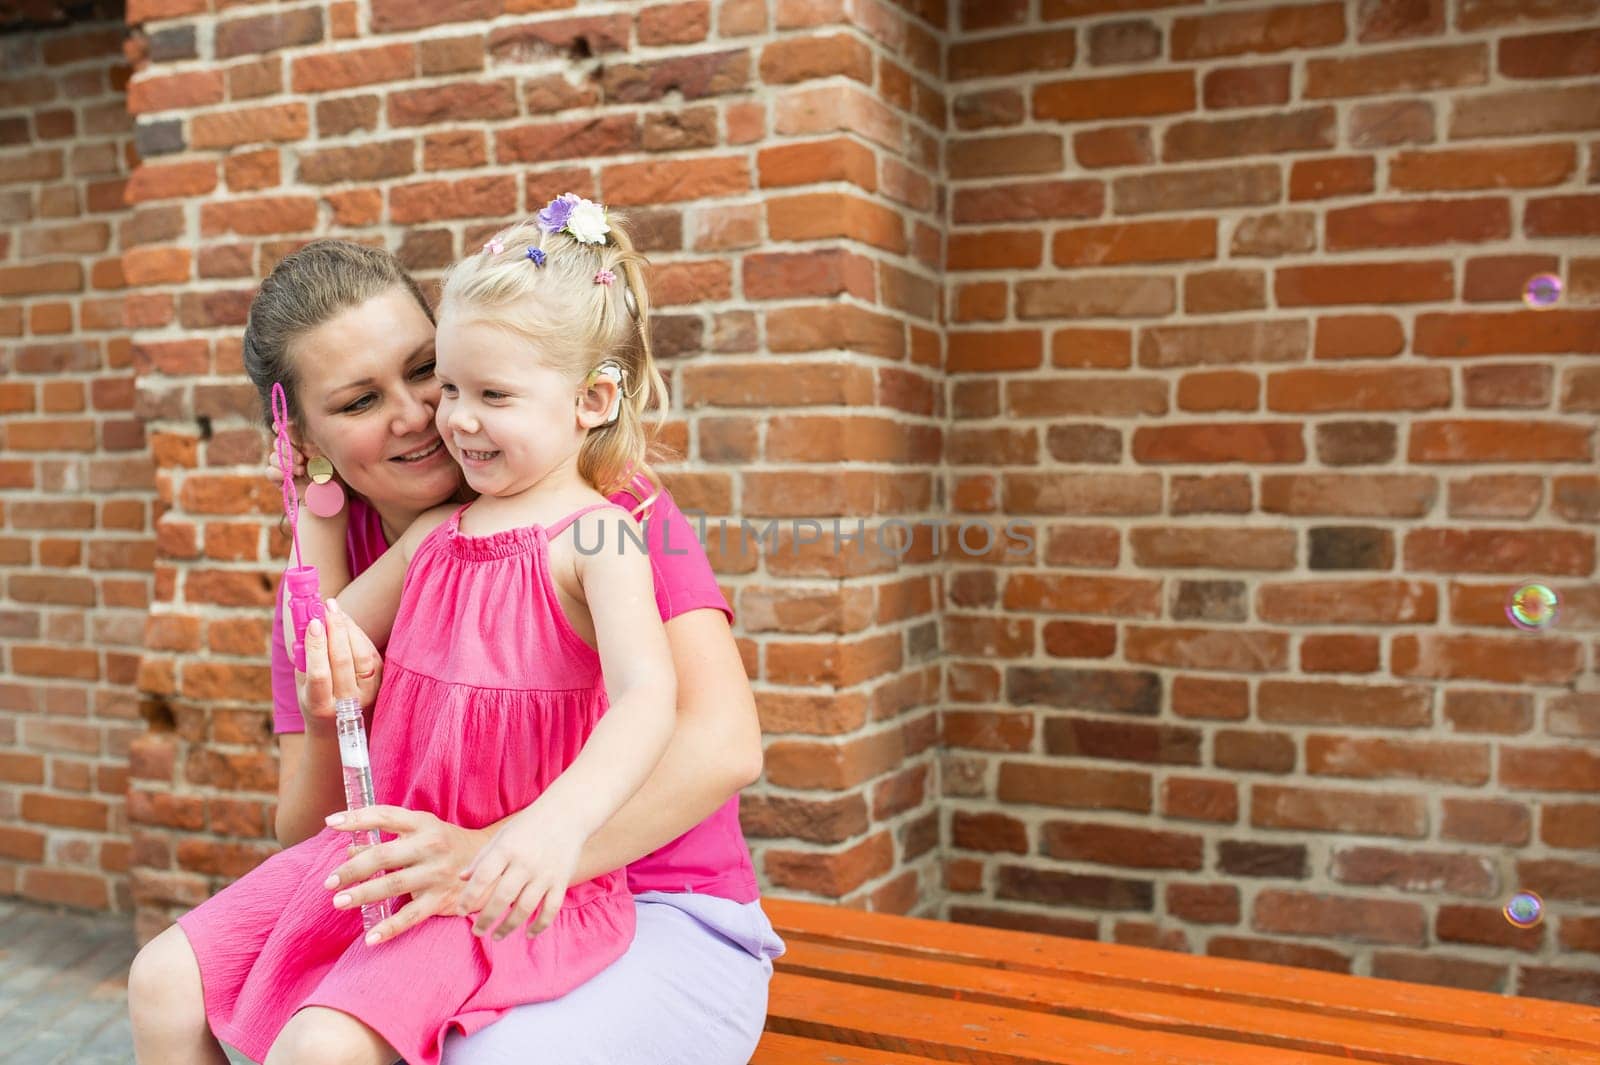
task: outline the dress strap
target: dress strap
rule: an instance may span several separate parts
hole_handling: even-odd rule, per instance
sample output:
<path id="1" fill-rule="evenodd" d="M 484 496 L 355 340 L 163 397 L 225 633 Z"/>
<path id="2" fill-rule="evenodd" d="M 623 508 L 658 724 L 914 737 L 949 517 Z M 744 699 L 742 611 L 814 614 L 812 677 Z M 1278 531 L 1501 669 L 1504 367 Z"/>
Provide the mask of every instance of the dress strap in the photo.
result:
<path id="1" fill-rule="evenodd" d="M 573 522 L 582 516 L 593 511 L 606 508 L 611 508 L 626 511 L 626 509 L 615 503 L 607 501 L 586 506 L 550 525 L 546 526 L 546 540 L 553 540 L 557 537 Z"/>

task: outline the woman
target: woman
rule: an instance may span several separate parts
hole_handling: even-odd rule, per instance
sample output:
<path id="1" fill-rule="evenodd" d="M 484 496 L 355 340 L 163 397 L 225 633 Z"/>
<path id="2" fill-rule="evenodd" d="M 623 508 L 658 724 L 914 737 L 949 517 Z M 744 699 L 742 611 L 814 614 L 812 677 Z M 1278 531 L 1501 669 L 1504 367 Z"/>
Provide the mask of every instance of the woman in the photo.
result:
<path id="1" fill-rule="evenodd" d="M 575 882 L 626 865 L 638 912 L 637 936 L 625 956 L 576 992 L 557 1000 L 520 1007 L 494 1026 L 446 1044 L 446 1065 L 524 1063 L 535 1046 L 541 1061 L 607 1063 L 746 1062 L 760 1036 L 772 959 L 783 949 L 758 907 L 755 877 L 737 820 L 737 791 L 760 775 L 761 748 L 753 697 L 728 623 L 731 616 L 695 536 L 667 494 L 651 502 L 649 529 L 658 598 L 678 678 L 678 723 L 667 752 L 645 784 L 587 844 Z M 432 375 L 433 320 L 419 288 L 386 252 L 338 241 L 318 241 L 284 259 L 263 284 L 252 305 L 244 343 L 246 368 L 265 400 L 274 381 L 285 384 L 298 452 L 329 461 L 350 494 L 337 518 L 319 522 L 300 512 L 303 561 L 319 568 L 322 596 L 332 596 L 375 559 L 421 512 L 459 495 L 462 479 L 433 425 L 440 390 Z M 308 669 L 299 689 L 282 640 L 273 645 L 274 712 L 281 756 L 276 835 L 286 846 L 312 835 L 345 803 L 331 711 L 334 695 L 374 691 L 377 653 L 358 633 L 330 624 L 328 642 L 308 641 Z M 377 807 L 345 822 L 351 830 L 373 826 L 397 838 L 347 861 L 330 884 L 330 905 L 358 905 L 368 896 L 411 895 L 413 902 L 379 929 L 388 938 L 432 914 L 452 912 L 462 883 L 456 875 L 488 841 L 480 835 L 414 811 Z M 633 507 L 641 500 L 624 493 L 612 498 Z M 142 978 L 171 968 L 152 964 Z M 380 870 L 381 880 L 356 888 Z"/>

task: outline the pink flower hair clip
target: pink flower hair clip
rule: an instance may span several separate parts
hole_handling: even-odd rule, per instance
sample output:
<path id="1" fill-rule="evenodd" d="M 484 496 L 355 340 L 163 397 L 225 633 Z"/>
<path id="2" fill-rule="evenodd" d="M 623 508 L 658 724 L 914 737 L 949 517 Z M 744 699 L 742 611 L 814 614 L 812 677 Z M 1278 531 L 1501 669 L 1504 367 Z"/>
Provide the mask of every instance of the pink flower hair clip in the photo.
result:
<path id="1" fill-rule="evenodd" d="M 615 282 L 616 276 L 614 272 L 608 269 L 602 269 L 594 275 L 594 284 L 610 286 Z"/>
<path id="2" fill-rule="evenodd" d="M 483 245 L 483 252 L 492 255 L 500 255 L 504 250 L 504 243 L 498 239 L 492 239 Z"/>

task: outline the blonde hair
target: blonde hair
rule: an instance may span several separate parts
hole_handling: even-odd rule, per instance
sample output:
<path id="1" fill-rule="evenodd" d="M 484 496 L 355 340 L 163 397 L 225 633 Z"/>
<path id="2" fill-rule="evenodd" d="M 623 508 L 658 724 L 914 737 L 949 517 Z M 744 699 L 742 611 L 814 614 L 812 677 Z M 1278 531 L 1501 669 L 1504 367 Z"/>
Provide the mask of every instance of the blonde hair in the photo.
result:
<path id="1" fill-rule="evenodd" d="M 501 230 L 480 251 L 466 256 L 446 273 L 438 314 L 457 313 L 469 319 L 491 323 L 537 343 L 556 369 L 584 382 L 602 362 L 611 361 L 623 370 L 617 420 L 591 429 L 579 450 L 578 474 L 606 497 L 626 487 L 643 500 L 634 512 L 642 513 L 663 488 L 649 461 L 666 455 L 656 438 L 669 409 L 666 384 L 654 360 L 649 337 L 649 301 L 644 276 L 647 260 L 634 246 L 623 215 L 607 211 L 608 232 L 602 244 L 580 242 L 566 231 L 547 233 L 531 218 Z M 610 271 L 616 279 L 608 285 L 596 281 L 600 271 Z M 528 257 L 534 248 L 544 255 L 542 266 Z M 641 497 L 636 485 L 643 478 L 651 491 Z M 653 425 L 646 424 L 646 414 L 654 410 Z"/>

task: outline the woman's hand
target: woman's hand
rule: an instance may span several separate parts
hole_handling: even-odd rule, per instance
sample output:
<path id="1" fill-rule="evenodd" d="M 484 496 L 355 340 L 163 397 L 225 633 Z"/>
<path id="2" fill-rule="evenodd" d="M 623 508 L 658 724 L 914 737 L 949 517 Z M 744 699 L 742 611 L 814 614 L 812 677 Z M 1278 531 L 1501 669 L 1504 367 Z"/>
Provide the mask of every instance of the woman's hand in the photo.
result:
<path id="1" fill-rule="evenodd" d="M 462 916 L 470 912 L 461 905 L 466 887 L 459 874 L 485 844 L 488 833 L 458 827 L 427 813 L 390 806 L 376 806 L 330 815 L 328 824 L 343 831 L 358 832 L 377 830 L 397 837 L 372 847 L 351 848 L 356 854 L 333 872 L 323 886 L 336 893 L 332 904 L 339 909 L 358 908 L 364 903 L 410 894 L 411 901 L 377 926 L 366 937 L 370 945 L 393 938 L 426 919 L 435 915 Z"/>
<path id="2" fill-rule="evenodd" d="M 326 628 L 314 618 L 308 626 L 305 638 L 307 672 L 297 675 L 299 702 L 308 730 L 332 730 L 335 716 L 335 699 L 355 697 L 365 709 L 374 702 L 381 683 L 382 659 L 370 639 L 339 607 L 335 598 L 326 602 Z"/>
<path id="3" fill-rule="evenodd" d="M 562 905 L 588 833 L 576 827 L 575 818 L 563 814 L 556 808 L 543 807 L 537 802 L 508 819 L 460 876 L 464 882 L 464 913 L 478 913 L 473 929 L 475 935 L 493 934 L 497 942 L 535 917 L 526 934 L 533 937 L 549 926 Z"/>
<path id="4" fill-rule="evenodd" d="M 269 448 L 268 468 L 265 476 L 274 483 L 282 483 L 283 473 L 280 463 L 275 435 L 272 444 Z M 303 487 L 306 475 L 305 459 L 291 443 L 290 447 L 291 461 L 293 465 L 293 475 L 296 479 L 297 486 Z"/>

